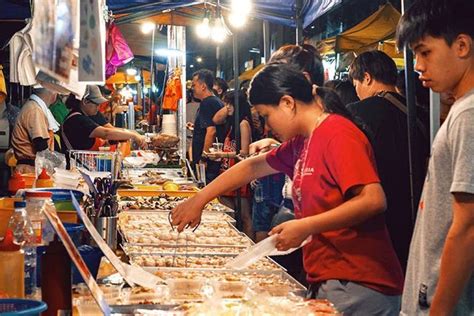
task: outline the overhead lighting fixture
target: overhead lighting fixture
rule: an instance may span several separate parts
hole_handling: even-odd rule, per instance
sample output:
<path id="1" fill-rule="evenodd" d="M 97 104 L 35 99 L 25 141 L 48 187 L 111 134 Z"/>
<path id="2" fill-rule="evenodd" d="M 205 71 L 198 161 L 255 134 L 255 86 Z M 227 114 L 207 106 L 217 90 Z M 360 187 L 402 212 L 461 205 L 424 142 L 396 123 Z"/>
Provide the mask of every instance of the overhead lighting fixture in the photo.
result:
<path id="1" fill-rule="evenodd" d="M 156 49 L 155 51 L 155 55 L 160 56 L 171 58 L 174 57 L 183 57 L 184 55 L 184 54 L 181 50 L 175 49 Z"/>
<path id="2" fill-rule="evenodd" d="M 237 28 L 239 28 L 245 25 L 248 19 L 248 17 L 252 9 L 252 4 L 250 0 L 233 0 L 231 6 L 231 12 L 229 16 L 229 21 L 231 25 Z"/>
<path id="3" fill-rule="evenodd" d="M 196 60 L 198 63 L 202 63 L 203 61 L 202 57 L 197 57 Z"/>
<path id="4" fill-rule="evenodd" d="M 146 22 L 141 25 L 141 29 L 142 33 L 147 34 L 148 34 L 154 30 L 156 26 L 154 23 L 150 22 Z"/>
<path id="5" fill-rule="evenodd" d="M 218 43 L 223 43 L 225 40 L 227 36 L 227 32 L 224 26 L 223 22 L 221 18 L 216 18 L 214 22 L 214 27 L 213 25 L 211 36 L 214 41 Z"/>
<path id="6" fill-rule="evenodd" d="M 199 38 L 204 39 L 209 37 L 211 32 L 210 25 L 210 21 L 208 16 L 205 16 L 202 22 L 197 26 L 196 31 L 197 34 Z"/>
<path id="7" fill-rule="evenodd" d="M 194 68 L 194 65 L 192 64 L 188 67 L 193 68 Z"/>

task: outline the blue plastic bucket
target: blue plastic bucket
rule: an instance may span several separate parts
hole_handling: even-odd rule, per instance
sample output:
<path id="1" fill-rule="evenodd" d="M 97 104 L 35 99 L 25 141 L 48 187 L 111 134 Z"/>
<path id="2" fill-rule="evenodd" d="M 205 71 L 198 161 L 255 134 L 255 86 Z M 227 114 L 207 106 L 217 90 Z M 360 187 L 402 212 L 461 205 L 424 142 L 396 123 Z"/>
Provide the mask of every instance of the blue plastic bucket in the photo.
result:
<path id="1" fill-rule="evenodd" d="M 3 315 L 41 315 L 39 314 L 44 311 L 48 308 L 45 302 L 39 301 L 23 299 L 0 299 L 0 314 Z"/>
<path id="2" fill-rule="evenodd" d="M 78 249 L 86 265 L 94 278 L 95 279 L 97 275 L 99 268 L 101 259 L 103 255 L 102 251 L 97 247 L 92 247 L 88 245 L 82 245 Z M 77 269 L 73 263 L 72 265 L 72 283 L 74 284 L 83 283 L 84 281 L 82 277 Z"/>

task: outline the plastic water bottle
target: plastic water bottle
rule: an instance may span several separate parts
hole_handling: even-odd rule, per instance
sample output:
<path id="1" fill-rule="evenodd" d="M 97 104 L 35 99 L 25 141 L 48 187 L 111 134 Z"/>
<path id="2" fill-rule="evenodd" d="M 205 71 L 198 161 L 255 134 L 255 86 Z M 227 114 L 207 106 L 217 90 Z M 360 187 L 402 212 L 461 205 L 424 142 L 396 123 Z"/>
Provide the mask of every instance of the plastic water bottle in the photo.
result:
<path id="1" fill-rule="evenodd" d="M 37 260 L 36 249 L 36 245 L 34 242 L 34 231 L 25 208 L 27 204 L 23 201 L 18 201 L 14 203 L 15 210 L 9 221 L 8 228 L 12 230 L 14 238 L 14 243 L 15 243 L 21 246 L 24 253 L 24 267 L 25 297 L 34 297 L 37 291 L 36 276 L 36 264 Z"/>
<path id="2" fill-rule="evenodd" d="M 27 204 L 26 209 L 29 218 L 32 224 L 35 236 L 35 242 L 38 246 L 41 245 L 46 245 L 54 239 L 54 231 L 51 225 L 44 214 L 44 207 L 49 203 L 53 205 L 51 200 L 52 194 L 51 192 L 35 191 L 26 191 L 26 200 Z"/>

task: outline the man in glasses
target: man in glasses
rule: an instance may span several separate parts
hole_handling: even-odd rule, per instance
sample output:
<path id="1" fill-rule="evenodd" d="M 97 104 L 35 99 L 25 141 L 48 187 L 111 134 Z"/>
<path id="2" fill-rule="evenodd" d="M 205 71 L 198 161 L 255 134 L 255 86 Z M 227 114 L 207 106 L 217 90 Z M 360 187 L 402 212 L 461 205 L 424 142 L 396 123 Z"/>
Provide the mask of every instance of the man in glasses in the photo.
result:
<path id="1" fill-rule="evenodd" d="M 103 97 L 98 86 L 90 85 L 87 90 L 82 100 L 78 100 L 74 95 L 70 95 L 65 103 L 71 110 L 64 122 L 61 129 L 61 142 L 63 151 L 74 149 L 75 150 L 97 150 L 101 147 L 105 146 L 107 142 L 116 141 L 134 140 L 141 146 L 145 146 L 145 137 L 133 131 L 113 127 L 103 116 L 98 113 L 98 108 L 100 104 L 109 101 Z"/>

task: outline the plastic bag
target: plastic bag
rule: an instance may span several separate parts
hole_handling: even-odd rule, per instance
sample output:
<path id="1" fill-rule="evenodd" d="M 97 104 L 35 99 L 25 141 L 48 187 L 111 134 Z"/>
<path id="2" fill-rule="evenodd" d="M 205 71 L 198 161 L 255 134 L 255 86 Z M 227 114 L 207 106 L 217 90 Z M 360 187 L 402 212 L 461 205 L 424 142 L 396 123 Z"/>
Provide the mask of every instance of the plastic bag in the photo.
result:
<path id="1" fill-rule="evenodd" d="M 65 155 L 57 152 L 51 151 L 49 149 L 36 153 L 35 164 L 35 172 L 37 177 L 40 174 L 43 168 L 46 168 L 46 170 L 49 175 L 53 175 L 55 171 L 55 168 L 62 169 L 66 169 L 66 160 Z"/>

